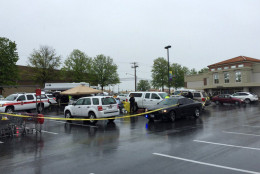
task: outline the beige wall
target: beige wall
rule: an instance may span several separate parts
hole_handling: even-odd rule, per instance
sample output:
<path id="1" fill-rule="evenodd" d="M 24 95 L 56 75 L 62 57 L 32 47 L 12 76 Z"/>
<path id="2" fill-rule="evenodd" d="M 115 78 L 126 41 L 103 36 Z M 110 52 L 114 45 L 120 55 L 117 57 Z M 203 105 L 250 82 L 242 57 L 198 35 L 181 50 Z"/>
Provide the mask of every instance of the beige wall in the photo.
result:
<path id="1" fill-rule="evenodd" d="M 198 81 L 194 82 L 187 82 L 187 88 L 190 89 L 202 89 L 202 88 L 204 85 L 204 81 Z"/>
<path id="2" fill-rule="evenodd" d="M 2 94 L 5 98 L 6 97 L 11 94 L 23 92 L 31 93 L 35 93 L 35 91 L 37 88 L 37 86 L 34 87 L 30 86 L 27 87 L 25 86 L 21 87 L 16 87 L 4 88 L 3 92 L 2 90 Z"/>

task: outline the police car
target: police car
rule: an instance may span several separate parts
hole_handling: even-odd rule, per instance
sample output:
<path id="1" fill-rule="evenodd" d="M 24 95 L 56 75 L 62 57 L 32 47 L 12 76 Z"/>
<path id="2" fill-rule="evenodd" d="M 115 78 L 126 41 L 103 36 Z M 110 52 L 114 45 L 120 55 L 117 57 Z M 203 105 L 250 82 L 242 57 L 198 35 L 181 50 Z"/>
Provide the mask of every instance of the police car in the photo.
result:
<path id="1" fill-rule="evenodd" d="M 42 110 L 50 105 L 49 102 L 49 101 L 45 94 L 42 94 L 41 97 L 36 95 L 35 93 L 15 93 L 17 94 L 12 94 L 7 97 L 3 100 L 0 101 L 0 112 L 12 113 L 12 112 L 16 111 L 25 110 L 29 110 L 36 109 L 37 106 L 38 111 L 42 111 Z M 36 102 L 36 96 L 37 98 L 37 105 Z"/>

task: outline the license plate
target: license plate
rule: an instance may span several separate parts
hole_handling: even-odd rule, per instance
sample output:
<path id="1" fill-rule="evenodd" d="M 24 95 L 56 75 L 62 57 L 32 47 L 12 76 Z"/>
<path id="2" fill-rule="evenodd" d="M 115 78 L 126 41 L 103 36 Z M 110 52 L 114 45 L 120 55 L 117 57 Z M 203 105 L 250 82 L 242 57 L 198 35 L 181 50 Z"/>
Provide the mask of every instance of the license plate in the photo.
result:
<path id="1" fill-rule="evenodd" d="M 150 117 L 153 118 L 154 118 L 154 114 L 151 114 Z"/>

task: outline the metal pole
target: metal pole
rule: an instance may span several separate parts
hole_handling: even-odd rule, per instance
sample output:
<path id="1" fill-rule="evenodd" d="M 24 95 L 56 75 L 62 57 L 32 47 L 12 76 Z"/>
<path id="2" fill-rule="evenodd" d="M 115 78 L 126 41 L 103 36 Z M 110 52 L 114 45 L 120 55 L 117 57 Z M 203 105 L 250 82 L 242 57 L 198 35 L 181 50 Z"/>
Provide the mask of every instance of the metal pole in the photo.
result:
<path id="1" fill-rule="evenodd" d="M 136 91 L 136 67 L 135 69 L 135 93 Z"/>
<path id="2" fill-rule="evenodd" d="M 169 73 L 169 49 L 167 47 L 167 51 L 168 63 L 168 81 L 169 91 L 169 95 L 171 95 L 170 90 L 170 81 L 169 76 L 170 78 Z"/>

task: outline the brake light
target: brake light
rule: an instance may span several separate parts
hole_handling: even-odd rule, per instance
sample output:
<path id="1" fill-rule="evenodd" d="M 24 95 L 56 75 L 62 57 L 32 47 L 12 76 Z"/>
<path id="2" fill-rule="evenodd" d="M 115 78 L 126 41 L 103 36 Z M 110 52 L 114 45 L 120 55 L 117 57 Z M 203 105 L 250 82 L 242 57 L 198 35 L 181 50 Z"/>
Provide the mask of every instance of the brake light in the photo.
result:
<path id="1" fill-rule="evenodd" d="M 55 96 L 53 99 L 56 101 L 56 100 Z"/>
<path id="2" fill-rule="evenodd" d="M 202 101 L 205 102 L 205 98 L 202 98 Z"/>
<path id="3" fill-rule="evenodd" d="M 102 111 L 103 110 L 102 106 L 98 106 L 98 111 Z"/>
<path id="4" fill-rule="evenodd" d="M 126 102 L 128 102 L 128 99 L 126 99 Z"/>

